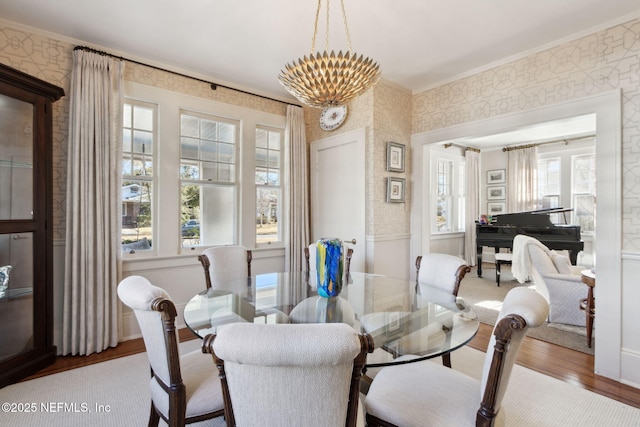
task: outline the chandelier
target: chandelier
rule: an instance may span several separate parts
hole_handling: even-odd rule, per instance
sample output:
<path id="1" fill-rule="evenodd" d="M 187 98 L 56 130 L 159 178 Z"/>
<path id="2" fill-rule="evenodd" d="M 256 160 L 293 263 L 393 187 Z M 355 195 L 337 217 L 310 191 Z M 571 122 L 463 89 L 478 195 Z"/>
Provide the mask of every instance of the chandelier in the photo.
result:
<path id="1" fill-rule="evenodd" d="M 348 47 L 346 54 L 341 51 L 328 53 L 329 35 L 329 0 L 326 5 L 326 42 L 325 51 L 314 53 L 322 0 L 318 0 L 310 57 L 304 56 L 285 66 L 278 76 L 280 83 L 293 95 L 299 100 L 309 106 L 321 108 L 345 104 L 349 100 L 363 93 L 376 84 L 381 76 L 378 64 L 371 59 L 360 56 L 352 51 L 351 41 L 344 6 L 344 0 L 340 0 Z"/>

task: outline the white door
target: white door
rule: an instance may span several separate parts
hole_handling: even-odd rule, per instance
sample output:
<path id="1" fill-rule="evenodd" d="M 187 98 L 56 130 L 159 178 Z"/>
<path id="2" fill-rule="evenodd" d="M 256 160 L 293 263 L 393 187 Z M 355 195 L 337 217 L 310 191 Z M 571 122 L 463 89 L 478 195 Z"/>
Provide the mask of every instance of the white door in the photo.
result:
<path id="1" fill-rule="evenodd" d="M 312 242 L 324 237 L 334 237 L 342 239 L 346 247 L 350 247 L 354 250 L 351 265 L 351 271 L 365 272 L 365 135 L 365 129 L 362 129 L 316 141 L 311 144 L 310 160 L 311 172 L 310 176 L 311 198 L 311 236 Z M 355 243 L 350 242 L 355 238 Z"/>

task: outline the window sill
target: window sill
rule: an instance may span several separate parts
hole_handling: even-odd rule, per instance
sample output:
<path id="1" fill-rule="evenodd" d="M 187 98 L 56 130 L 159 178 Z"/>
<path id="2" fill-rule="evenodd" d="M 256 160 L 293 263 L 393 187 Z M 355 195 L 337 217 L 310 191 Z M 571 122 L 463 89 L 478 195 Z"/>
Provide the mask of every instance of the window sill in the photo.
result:
<path id="1" fill-rule="evenodd" d="M 442 232 L 432 233 L 431 236 L 431 240 L 441 240 L 462 237 L 465 235 L 465 231 L 454 231 L 452 232 Z"/>

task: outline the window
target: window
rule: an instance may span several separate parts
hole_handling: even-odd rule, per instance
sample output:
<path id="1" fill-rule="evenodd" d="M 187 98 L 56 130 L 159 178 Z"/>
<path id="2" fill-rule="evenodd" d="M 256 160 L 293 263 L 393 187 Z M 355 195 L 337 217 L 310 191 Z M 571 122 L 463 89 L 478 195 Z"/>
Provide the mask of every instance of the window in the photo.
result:
<path id="1" fill-rule="evenodd" d="M 538 209 L 547 209 L 560 207 L 561 193 L 561 158 L 546 158 L 538 160 Z M 560 220 L 559 214 L 551 214 L 550 219 L 552 223 L 557 224 Z"/>
<path id="2" fill-rule="evenodd" d="M 128 82 L 126 86 L 126 94 L 123 125 L 124 129 L 122 190 L 123 232 L 123 257 L 125 261 L 162 259 L 163 266 L 175 257 L 175 265 L 183 265 L 182 257 L 192 256 L 207 246 L 237 244 L 252 249 L 256 249 L 256 138 L 260 140 L 261 130 L 266 132 L 267 162 L 262 165 L 267 171 L 265 188 L 273 193 L 266 194 L 272 202 L 269 215 L 271 222 L 276 221 L 272 240 L 281 239 L 275 245 L 282 251 L 282 218 L 279 203 L 285 184 L 285 166 L 281 158 L 284 147 L 284 130 L 287 116 L 219 102 L 144 85 Z"/>
<path id="3" fill-rule="evenodd" d="M 465 165 L 463 156 L 442 156 L 438 153 L 434 161 L 436 174 L 434 182 L 435 187 L 433 192 L 436 196 L 434 199 L 434 206 L 435 220 L 433 224 L 435 233 L 456 232 L 464 231 L 465 227 Z"/>
<path id="4" fill-rule="evenodd" d="M 282 191 L 282 130 L 257 127 L 256 133 L 255 168 L 256 200 L 256 244 L 269 244 L 282 240 L 280 222 L 281 215 L 280 211 Z"/>
<path id="5" fill-rule="evenodd" d="M 581 226 L 581 232 L 593 233 L 595 229 L 596 180 L 595 171 L 595 156 L 591 154 L 572 156 L 572 172 L 573 170 L 572 184 L 573 222 Z"/>
<path id="6" fill-rule="evenodd" d="M 122 250 L 126 252 L 133 252 L 141 250 L 150 250 L 152 246 L 153 225 L 152 216 L 152 208 L 154 156 L 154 148 L 156 137 L 156 105 L 137 102 L 128 102 L 124 104 L 123 131 L 122 178 L 121 198 L 122 202 Z"/>
<path id="7" fill-rule="evenodd" d="M 214 117 L 182 111 L 180 118 L 180 168 L 181 190 L 181 232 L 182 246 L 213 245 L 235 244 L 237 240 L 237 169 L 238 123 Z"/>
<path id="8" fill-rule="evenodd" d="M 438 161 L 437 166 L 437 175 L 436 224 L 436 230 L 439 232 L 446 231 L 450 231 L 451 223 L 451 219 L 452 191 L 451 187 L 452 175 L 452 162 L 448 161 Z"/>

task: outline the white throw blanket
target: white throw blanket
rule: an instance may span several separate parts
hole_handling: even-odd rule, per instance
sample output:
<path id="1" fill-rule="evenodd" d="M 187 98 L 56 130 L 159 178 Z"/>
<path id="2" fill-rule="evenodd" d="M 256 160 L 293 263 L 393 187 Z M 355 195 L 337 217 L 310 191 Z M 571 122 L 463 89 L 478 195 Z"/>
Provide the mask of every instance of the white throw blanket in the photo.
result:
<path id="1" fill-rule="evenodd" d="M 532 237 L 524 235 L 515 235 L 513 242 L 513 256 L 511 270 L 513 277 L 520 283 L 524 283 L 531 278 L 531 262 L 527 245 L 536 245 L 542 249 L 548 254 L 550 250 L 546 246 L 536 239 Z"/>

